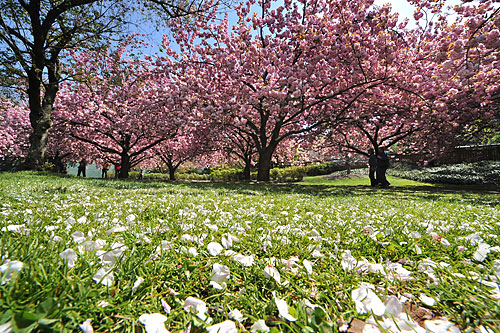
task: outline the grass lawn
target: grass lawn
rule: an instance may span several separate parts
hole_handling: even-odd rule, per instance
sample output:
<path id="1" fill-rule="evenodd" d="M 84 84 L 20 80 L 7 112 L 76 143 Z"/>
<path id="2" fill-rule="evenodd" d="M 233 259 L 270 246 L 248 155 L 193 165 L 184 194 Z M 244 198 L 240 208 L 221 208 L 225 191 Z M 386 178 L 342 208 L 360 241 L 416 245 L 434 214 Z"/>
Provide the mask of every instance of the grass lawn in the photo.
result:
<path id="1" fill-rule="evenodd" d="M 168 183 L 87 179 L 23 172 L 0 174 L 0 328 L 29 331 L 74 331 L 90 326 L 98 332 L 155 332 L 156 319 L 170 331 L 212 332 L 265 331 L 317 332 L 362 327 L 383 331 L 439 331 L 439 327 L 468 331 L 494 332 L 500 330 L 500 253 L 500 202 L 498 193 L 491 193 L 491 188 L 443 187 L 390 177 L 391 189 L 371 188 L 367 177 L 337 180 L 309 176 L 301 183 L 282 185 L 172 182 Z"/>

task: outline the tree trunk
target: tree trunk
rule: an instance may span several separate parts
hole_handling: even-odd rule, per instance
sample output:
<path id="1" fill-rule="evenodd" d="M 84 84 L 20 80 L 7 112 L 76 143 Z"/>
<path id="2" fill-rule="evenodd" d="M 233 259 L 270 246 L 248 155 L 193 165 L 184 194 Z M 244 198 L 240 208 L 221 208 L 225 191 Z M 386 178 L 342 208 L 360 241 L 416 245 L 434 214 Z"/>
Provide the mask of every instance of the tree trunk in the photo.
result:
<path id="1" fill-rule="evenodd" d="M 266 147 L 263 151 L 259 151 L 259 157 L 257 166 L 258 170 L 257 179 L 259 181 L 269 181 L 270 177 L 271 161 L 274 150 L 274 149 L 270 147 Z"/>
<path id="2" fill-rule="evenodd" d="M 250 181 L 251 179 L 251 159 L 246 159 L 244 160 L 245 164 L 243 174 L 243 180 Z"/>
<path id="3" fill-rule="evenodd" d="M 40 88 L 42 80 L 37 74 L 29 74 L 29 81 L 28 93 L 30 112 L 30 121 L 32 128 L 32 132 L 29 138 L 30 145 L 24 164 L 23 168 L 31 170 L 40 170 L 45 162 L 45 156 L 48 139 L 48 132 L 52 124 L 51 116 L 53 105 L 57 91 L 54 87 L 49 86 L 46 91 L 42 103 L 40 99 Z"/>
<path id="4" fill-rule="evenodd" d="M 130 165 L 130 157 L 127 152 L 121 155 L 121 167 L 119 177 L 121 179 L 126 179 L 129 177 Z"/>
<path id="5" fill-rule="evenodd" d="M 167 166 L 169 170 L 169 180 L 174 181 L 175 179 L 175 172 L 177 168 L 172 164 L 170 163 L 168 163 Z"/>

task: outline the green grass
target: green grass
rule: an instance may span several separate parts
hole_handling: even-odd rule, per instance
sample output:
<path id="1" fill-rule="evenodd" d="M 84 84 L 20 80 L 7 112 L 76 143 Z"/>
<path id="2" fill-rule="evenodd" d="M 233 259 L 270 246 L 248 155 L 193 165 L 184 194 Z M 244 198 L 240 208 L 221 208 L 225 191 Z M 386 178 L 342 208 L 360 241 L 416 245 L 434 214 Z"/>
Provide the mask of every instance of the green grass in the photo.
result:
<path id="1" fill-rule="evenodd" d="M 240 323 L 248 330 L 260 318 L 274 331 L 308 332 L 337 329 L 341 318 L 345 321 L 355 318 L 366 320 L 370 314 L 357 312 L 351 293 L 364 282 L 373 284 L 377 295 L 383 300 L 390 296 L 409 298 L 419 306 L 429 308 L 435 315 L 445 317 L 465 331 L 481 326 L 499 330 L 500 304 L 492 293 L 500 265 L 500 253 L 493 248 L 482 262 L 474 259 L 479 239 L 493 247 L 500 245 L 500 206 L 497 193 L 445 188 L 391 177 L 392 188 L 369 188 L 367 177 L 329 181 L 318 177 L 308 177 L 301 183 L 284 185 L 209 183 L 166 183 L 85 179 L 27 172 L 0 174 L 0 265 L 9 260 L 22 262 L 25 266 L 9 279 L 0 273 L 5 282 L 0 287 L 0 325 L 9 322 L 15 328 L 36 331 L 77 331 L 81 323 L 91 318 L 94 330 L 110 332 L 143 331 L 137 318 L 146 313 L 165 313 L 162 299 L 172 307 L 164 325 L 171 331 L 181 331 L 191 326 L 193 333 L 228 319 L 228 314 L 236 308 L 247 318 Z M 246 256 L 254 255 L 254 265 L 247 267 L 242 265 L 229 254 L 211 255 L 206 247 L 211 242 L 221 243 L 231 235 L 239 238 L 228 249 Z M 97 282 L 92 278 L 103 265 L 101 259 L 104 252 L 108 258 L 116 254 L 116 263 L 109 265 L 115 281 L 109 287 Z M 211 323 L 201 321 L 196 315 L 183 309 L 186 297 L 195 297 L 206 302 Z M 210 287 L 213 264 L 226 265 L 231 272 L 224 291 Z M 374 263 L 387 267 L 399 262 L 410 273 L 410 280 L 369 269 Z M 272 292 L 290 306 L 290 313 L 298 319 L 292 323 L 280 317 Z M 61 261 L 60 252 L 72 248 L 78 256 L 72 268 Z M 263 274 L 267 264 L 272 264 L 281 274 L 281 284 Z M 353 269 L 345 269 L 348 250 L 361 266 Z M 422 293 L 440 300 L 430 308 L 418 298 Z M 306 309 L 308 302 L 321 306 L 314 311 Z M 138 277 L 145 279 L 136 289 L 132 288 Z M 81 244 L 76 237 L 79 231 L 85 238 Z M 306 270 L 308 260 L 312 263 L 312 273 Z M 437 265 L 431 269 L 427 268 L 430 260 Z"/>
<path id="2" fill-rule="evenodd" d="M 302 183 L 305 185 L 317 185 L 340 186 L 370 186 L 370 179 L 366 176 L 362 176 L 350 178 L 330 179 L 324 177 L 326 176 L 313 176 L 315 177 L 305 176 Z M 435 185 L 414 181 L 405 179 L 391 176 L 386 177 L 393 187 L 404 187 L 419 186 L 417 187 L 427 186 L 431 187 Z"/>

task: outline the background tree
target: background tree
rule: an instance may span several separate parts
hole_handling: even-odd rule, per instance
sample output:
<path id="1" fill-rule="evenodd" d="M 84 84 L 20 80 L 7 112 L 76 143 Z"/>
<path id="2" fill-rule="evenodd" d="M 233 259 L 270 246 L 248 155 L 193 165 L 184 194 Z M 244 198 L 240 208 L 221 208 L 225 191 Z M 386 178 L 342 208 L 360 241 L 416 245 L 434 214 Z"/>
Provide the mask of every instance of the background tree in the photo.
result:
<path id="1" fill-rule="evenodd" d="M 198 157 L 213 152 L 215 143 L 211 138 L 213 137 L 208 127 L 199 126 L 190 127 L 186 124 L 188 126 L 183 126 L 175 136 L 163 142 L 154 148 L 154 152 L 156 156 L 156 160 L 160 160 L 169 170 L 169 180 L 175 180 L 175 173 L 182 164 L 189 161 L 193 161 Z"/>
<path id="2" fill-rule="evenodd" d="M 27 106 L 21 102 L 15 102 L 8 98 L 0 96 L 0 169 L 10 169 L 14 165 L 18 164 L 28 151 L 28 140 L 30 131 L 29 116 L 29 110 Z"/>
<path id="3" fill-rule="evenodd" d="M 190 30 L 178 25 L 174 27 L 184 61 L 191 63 L 196 75 L 188 82 L 197 95 L 205 104 L 206 117 L 218 118 L 220 122 L 238 129 L 254 142 L 258 155 L 258 180 L 268 180 L 272 157 L 281 141 L 313 130 L 327 121 L 342 118 L 353 102 L 363 94 L 365 90 L 388 80 L 390 70 L 373 69 L 380 67 L 388 69 L 393 61 L 391 50 L 398 48 L 400 39 L 391 30 L 397 23 L 386 8 L 374 13 L 370 7 L 373 1 L 318 1 L 311 2 L 297 2 L 285 1 L 284 5 L 272 10 L 270 1 L 259 1 L 261 14 L 253 15 L 251 1 L 236 8 L 238 23 L 230 29 L 227 19 L 219 24 L 208 25 L 198 24 L 199 30 Z"/>
<path id="4" fill-rule="evenodd" d="M 74 76 L 79 78 L 78 82 L 65 84 L 57 101 L 55 116 L 65 128 L 65 134 L 83 143 L 89 144 L 115 164 L 119 163 L 121 167 L 120 178 L 127 178 L 129 170 L 151 156 L 151 149 L 174 136 L 177 130 L 185 121 L 182 91 L 166 75 L 162 77 L 155 76 L 149 61 L 135 59 L 125 54 L 133 45 L 127 42 L 113 50 L 109 48 L 99 52 L 80 52 L 75 54 Z M 89 160 L 103 159 L 104 156 L 87 156 Z"/>
<path id="5" fill-rule="evenodd" d="M 155 17 L 161 15 L 159 20 L 167 20 L 173 17 L 186 17 L 191 14 L 199 14 L 213 6 L 213 1 L 196 0 L 190 1 L 164 0 L 144 0 L 140 2 L 132 2 L 117 0 L 7 0 L 0 3 L 0 83 L 5 86 L 22 84 L 28 97 L 32 132 L 30 136 L 30 146 L 26 156 L 25 167 L 29 169 L 39 169 L 43 163 L 47 146 L 49 129 L 52 125 L 52 110 L 60 84 L 63 78 L 63 64 L 67 61 L 65 51 L 70 50 L 77 46 L 81 49 L 99 47 L 102 40 L 106 41 L 112 34 L 118 38 L 117 33 L 127 30 L 130 26 L 127 21 L 129 12 L 145 11 Z M 138 20 L 138 15 L 133 15 L 134 20 Z"/>
<path id="6" fill-rule="evenodd" d="M 53 106 L 62 76 L 62 70 L 61 63 L 64 58 L 64 50 L 70 49 L 77 45 L 82 46 L 94 45 L 97 40 L 116 30 L 119 23 L 124 15 L 123 10 L 127 7 L 117 5 L 116 1 L 83 0 L 35 1 L 3 1 L 0 7 L 0 43 L 4 48 L 1 54 L 2 71 L 11 76 L 16 75 L 20 77 L 25 86 L 30 112 L 30 122 L 32 129 L 30 136 L 30 147 L 26 156 L 26 167 L 32 169 L 40 168 L 44 160 L 48 137 L 48 131 L 52 124 L 51 117 Z"/>

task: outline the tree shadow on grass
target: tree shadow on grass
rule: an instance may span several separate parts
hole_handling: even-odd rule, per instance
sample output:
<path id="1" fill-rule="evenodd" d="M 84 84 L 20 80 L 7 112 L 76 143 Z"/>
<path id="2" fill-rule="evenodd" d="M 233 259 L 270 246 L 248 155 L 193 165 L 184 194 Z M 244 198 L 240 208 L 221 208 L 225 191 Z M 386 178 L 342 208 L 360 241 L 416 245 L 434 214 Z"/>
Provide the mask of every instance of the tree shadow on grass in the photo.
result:
<path id="1" fill-rule="evenodd" d="M 184 190 L 184 195 L 197 195 L 206 191 L 217 191 L 218 195 L 235 194 L 254 196 L 269 194 L 285 195 L 290 194 L 307 195 L 325 198 L 329 197 L 368 196 L 386 196 L 392 199 L 401 200 L 409 199 L 414 200 L 418 199 L 431 201 L 436 200 L 448 200 L 452 202 L 458 201 L 473 205 L 500 206 L 500 188 L 493 186 L 424 185 L 410 186 L 397 186 L 386 188 L 374 188 L 367 185 L 320 185 L 296 183 L 288 184 L 254 183 L 199 182 L 183 181 L 116 180 L 87 179 L 87 185 L 99 188 L 107 188 L 117 190 L 119 196 L 119 190 L 124 190 L 124 196 L 128 190 L 160 190 L 164 193 L 177 193 Z"/>

